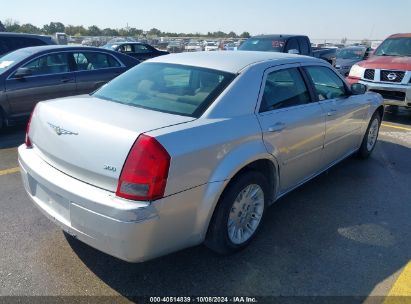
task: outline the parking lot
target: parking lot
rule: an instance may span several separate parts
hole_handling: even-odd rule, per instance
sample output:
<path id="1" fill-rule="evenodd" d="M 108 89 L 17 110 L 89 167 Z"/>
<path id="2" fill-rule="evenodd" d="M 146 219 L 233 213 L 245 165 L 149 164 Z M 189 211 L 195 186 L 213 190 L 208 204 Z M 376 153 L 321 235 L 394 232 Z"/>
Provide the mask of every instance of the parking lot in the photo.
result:
<path id="1" fill-rule="evenodd" d="M 46 295 L 57 296 L 67 295 L 76 296 L 120 296 L 130 299 L 135 296 L 218 296 L 293 296 L 294 301 L 306 302 L 305 296 L 349 296 L 349 302 L 383 303 L 387 295 L 400 295 L 404 288 L 409 288 L 410 267 L 406 267 L 411 259 L 411 200 L 411 182 L 409 178 L 411 167 L 411 111 L 402 110 L 398 113 L 386 112 L 375 152 L 367 162 L 351 157 L 335 167 L 283 198 L 270 208 L 261 232 L 253 244 L 238 254 L 227 257 L 217 256 L 202 245 L 141 264 L 128 264 L 104 254 L 67 236 L 36 209 L 25 194 L 18 171 L 16 147 L 24 141 L 24 127 L 16 127 L 5 130 L 0 135 L 0 244 L 0 294 L 15 296 Z"/>

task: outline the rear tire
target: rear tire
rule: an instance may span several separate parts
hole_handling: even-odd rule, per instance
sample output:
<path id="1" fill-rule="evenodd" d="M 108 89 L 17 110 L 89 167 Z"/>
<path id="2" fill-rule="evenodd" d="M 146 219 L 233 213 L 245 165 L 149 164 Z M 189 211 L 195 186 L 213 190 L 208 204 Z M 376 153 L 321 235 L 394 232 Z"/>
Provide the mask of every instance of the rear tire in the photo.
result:
<path id="1" fill-rule="evenodd" d="M 359 157 L 363 159 L 369 158 L 375 147 L 378 137 L 380 127 L 381 123 L 381 117 L 379 113 L 375 112 L 372 117 L 370 121 L 363 139 L 362 143 L 358 152 Z"/>
<path id="2" fill-rule="evenodd" d="M 254 171 L 250 171 L 242 174 L 232 181 L 221 196 L 213 215 L 206 238 L 205 245 L 212 250 L 223 255 L 231 254 L 244 248 L 253 240 L 259 229 L 265 214 L 265 210 L 269 199 L 269 185 L 265 177 L 261 173 Z"/>

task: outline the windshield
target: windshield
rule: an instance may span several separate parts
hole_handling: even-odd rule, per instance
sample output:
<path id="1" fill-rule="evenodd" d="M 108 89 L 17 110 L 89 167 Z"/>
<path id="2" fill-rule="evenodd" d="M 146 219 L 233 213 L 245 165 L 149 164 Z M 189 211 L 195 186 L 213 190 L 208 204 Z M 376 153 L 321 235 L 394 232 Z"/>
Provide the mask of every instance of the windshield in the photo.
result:
<path id="1" fill-rule="evenodd" d="M 7 54 L 1 57 L 0 58 L 0 74 L 4 72 L 30 55 L 31 55 L 31 53 L 21 49 L 14 51 Z"/>
<path id="2" fill-rule="evenodd" d="M 145 63 L 139 65 L 118 77 L 102 88 L 93 94 L 93 96 L 107 100 L 138 107 L 164 112 L 193 117 L 199 117 L 207 108 L 220 94 L 230 82 L 234 79 L 235 75 L 229 73 L 213 70 L 195 67 L 160 63 Z"/>
<path id="3" fill-rule="evenodd" d="M 246 51 L 265 51 L 278 52 L 282 52 L 285 44 L 285 40 L 279 39 L 274 39 L 276 38 L 271 39 L 263 38 L 265 39 L 257 38 L 251 38 L 247 40 L 239 47 L 239 50 Z"/>
<path id="4" fill-rule="evenodd" d="M 365 53 L 365 49 L 355 48 L 357 49 L 341 49 L 337 51 L 337 58 L 340 59 L 356 59 L 360 60 L 364 58 Z"/>
<path id="5" fill-rule="evenodd" d="M 379 56 L 411 56 L 411 38 L 389 38 L 384 41 L 377 49 L 374 54 L 374 55 Z"/>

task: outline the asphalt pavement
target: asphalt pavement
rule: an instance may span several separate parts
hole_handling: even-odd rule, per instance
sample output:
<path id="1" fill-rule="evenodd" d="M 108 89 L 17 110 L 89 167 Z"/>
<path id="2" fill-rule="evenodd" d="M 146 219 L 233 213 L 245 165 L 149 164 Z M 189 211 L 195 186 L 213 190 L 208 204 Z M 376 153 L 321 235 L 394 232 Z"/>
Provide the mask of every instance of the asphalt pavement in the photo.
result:
<path id="1" fill-rule="evenodd" d="M 306 302 L 304 296 L 347 296 L 348 302 L 383 303 L 389 293 L 398 282 L 401 274 L 411 260 L 411 111 L 403 110 L 397 113 L 386 113 L 376 148 L 371 158 L 366 161 L 351 157 L 281 199 L 268 210 L 268 215 L 258 236 L 250 246 L 234 256 L 222 257 L 213 253 L 203 246 L 198 246 L 141 264 L 129 264 L 102 253 L 66 235 L 38 211 L 25 194 L 17 168 L 17 156 L 16 147 L 24 141 L 24 127 L 16 127 L 0 132 L 0 295 L 5 296 L 118 296 L 116 300 L 133 300 L 135 296 L 293 296 L 296 301 Z"/>

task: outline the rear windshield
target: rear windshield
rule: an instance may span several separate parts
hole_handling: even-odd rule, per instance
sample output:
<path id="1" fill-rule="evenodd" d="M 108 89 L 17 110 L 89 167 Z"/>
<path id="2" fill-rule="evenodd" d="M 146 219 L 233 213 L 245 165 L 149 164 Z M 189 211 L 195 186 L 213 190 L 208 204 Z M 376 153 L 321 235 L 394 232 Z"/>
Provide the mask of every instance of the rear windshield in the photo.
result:
<path id="1" fill-rule="evenodd" d="M 344 48 L 346 49 L 341 49 L 337 51 L 337 58 L 340 59 L 352 59 L 354 60 L 359 59 L 359 60 L 363 59 L 365 54 L 366 50 L 365 48 L 354 48 L 350 49 L 348 48 Z"/>
<path id="2" fill-rule="evenodd" d="M 111 101 L 152 110 L 194 117 L 199 117 L 207 108 L 221 93 L 234 78 L 234 74 L 213 70 L 189 66 L 159 63 L 143 63 L 116 78 L 108 84 L 104 86 L 92 95 L 96 97 Z"/>
<path id="3" fill-rule="evenodd" d="M 251 38 L 247 40 L 239 47 L 239 50 L 244 51 L 253 51 L 278 52 L 282 52 L 284 48 L 285 44 L 285 40 L 273 38 L 274 39 L 262 38 Z"/>
<path id="4" fill-rule="evenodd" d="M 411 38 L 407 38 L 406 37 L 402 38 L 390 38 L 385 40 L 377 49 L 374 54 L 374 55 L 379 56 L 411 56 Z"/>

